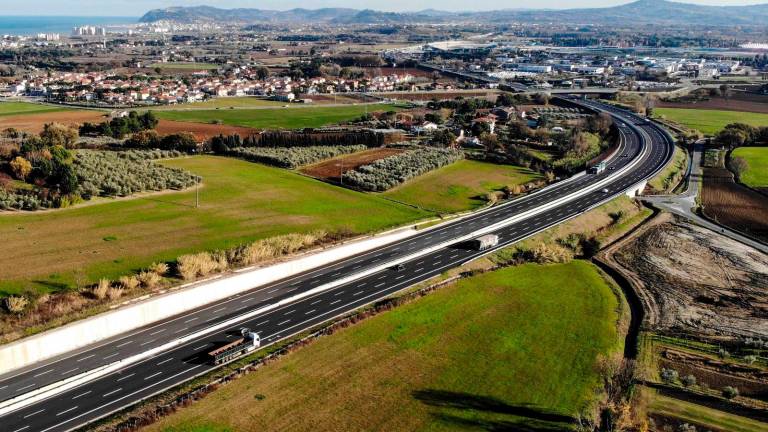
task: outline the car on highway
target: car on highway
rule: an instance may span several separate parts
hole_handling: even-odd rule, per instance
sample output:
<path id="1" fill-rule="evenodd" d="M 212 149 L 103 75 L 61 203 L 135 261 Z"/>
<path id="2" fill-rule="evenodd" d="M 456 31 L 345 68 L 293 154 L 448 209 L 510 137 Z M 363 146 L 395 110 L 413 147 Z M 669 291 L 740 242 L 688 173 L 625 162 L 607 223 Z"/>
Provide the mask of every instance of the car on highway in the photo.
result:
<path id="1" fill-rule="evenodd" d="M 400 263 L 402 264 L 398 264 L 392 267 L 392 270 L 397 271 L 403 271 L 405 268 L 404 264 Z"/>
<path id="2" fill-rule="evenodd" d="M 609 189 L 605 188 L 600 191 L 605 194 L 609 193 Z"/>

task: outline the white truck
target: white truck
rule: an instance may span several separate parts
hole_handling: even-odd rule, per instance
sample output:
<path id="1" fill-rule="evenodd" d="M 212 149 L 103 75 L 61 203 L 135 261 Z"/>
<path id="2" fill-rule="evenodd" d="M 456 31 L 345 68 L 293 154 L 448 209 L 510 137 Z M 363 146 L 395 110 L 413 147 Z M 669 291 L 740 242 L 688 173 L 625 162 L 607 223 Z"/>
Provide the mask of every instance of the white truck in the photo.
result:
<path id="1" fill-rule="evenodd" d="M 494 247 L 498 245 L 499 241 L 498 235 L 492 234 L 489 234 L 482 236 L 475 239 L 470 242 L 473 249 L 480 251 L 483 251 Z"/>
<path id="2" fill-rule="evenodd" d="M 222 364 L 253 351 L 260 346 L 260 338 L 258 334 L 249 330 L 248 328 L 242 328 L 240 331 L 243 337 L 208 353 L 209 360 L 216 365 Z"/>

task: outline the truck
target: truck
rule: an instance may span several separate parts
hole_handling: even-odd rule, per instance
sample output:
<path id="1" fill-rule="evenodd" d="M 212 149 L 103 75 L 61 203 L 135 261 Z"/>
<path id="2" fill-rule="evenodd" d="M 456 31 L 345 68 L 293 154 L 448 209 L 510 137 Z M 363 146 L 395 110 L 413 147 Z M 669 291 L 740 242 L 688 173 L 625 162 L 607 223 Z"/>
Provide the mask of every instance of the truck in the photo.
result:
<path id="1" fill-rule="evenodd" d="M 479 251 L 483 251 L 494 247 L 498 245 L 499 241 L 498 235 L 492 234 L 488 234 L 475 239 L 470 242 L 472 248 Z"/>
<path id="2" fill-rule="evenodd" d="M 592 166 L 588 171 L 588 173 L 593 174 L 599 174 L 605 171 L 607 165 L 605 161 L 602 161 L 596 165 Z"/>
<path id="3" fill-rule="evenodd" d="M 242 337 L 234 341 L 207 353 L 209 360 L 215 365 L 219 365 L 227 362 L 253 351 L 260 346 L 261 342 L 259 335 L 247 328 L 242 328 L 240 331 Z"/>

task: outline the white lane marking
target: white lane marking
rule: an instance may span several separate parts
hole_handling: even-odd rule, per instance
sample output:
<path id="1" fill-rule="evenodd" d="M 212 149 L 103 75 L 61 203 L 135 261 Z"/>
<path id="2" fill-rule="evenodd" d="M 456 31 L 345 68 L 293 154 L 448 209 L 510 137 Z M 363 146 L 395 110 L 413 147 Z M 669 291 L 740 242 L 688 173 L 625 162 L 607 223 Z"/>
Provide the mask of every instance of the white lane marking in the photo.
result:
<path id="1" fill-rule="evenodd" d="M 0 386 L 0 390 L 2 390 L 8 387 L 8 385 L 5 385 L 1 387 Z"/>
<path id="2" fill-rule="evenodd" d="M 274 289 L 266 292 L 269 294 L 273 293 L 279 290 L 279 288 Z"/>
<path id="3" fill-rule="evenodd" d="M 79 359 L 76 361 L 79 362 L 95 357 L 95 354 L 90 355 Z"/>
<path id="4" fill-rule="evenodd" d="M 162 329 L 158 330 L 154 332 L 153 332 L 149 334 L 153 336 L 155 335 L 163 332 L 167 330 L 165 329 Z"/>
<path id="5" fill-rule="evenodd" d="M 143 346 L 151 343 L 156 341 L 156 339 L 151 339 L 151 340 L 141 343 L 140 346 Z"/>
<path id="6" fill-rule="evenodd" d="M 252 297 L 248 297 L 240 301 L 241 303 L 245 303 L 254 299 L 256 297 L 254 296 L 250 296 Z M 193 320 L 189 320 L 187 321 L 183 321 L 186 323 L 191 321 Z"/>
<path id="7" fill-rule="evenodd" d="M 103 357 L 104 361 L 105 360 L 109 358 L 114 357 L 120 354 L 119 352 L 115 353 L 114 353 L 108 356 Z"/>
<path id="8" fill-rule="evenodd" d="M 19 432 L 27 429 L 31 426 L 28 425 L 26 426 L 25 426 L 21 428 L 15 430 L 12 432 Z"/>
<path id="9" fill-rule="evenodd" d="M 290 320 L 287 320 L 283 321 L 277 324 L 277 326 L 281 326 L 286 323 L 290 322 Z"/>
<path id="10" fill-rule="evenodd" d="M 311 303 L 310 304 L 310 305 L 314 305 L 319 303 L 323 301 L 321 300 L 317 300 Z"/>
<path id="11" fill-rule="evenodd" d="M 208 345 L 207 343 L 198 347 L 193 348 L 193 350 L 198 350 L 203 348 L 207 346 Z"/>
<path id="12" fill-rule="evenodd" d="M 158 372 L 145 378 L 144 379 L 145 381 L 155 377 L 161 374 L 162 374 L 162 372 Z"/>
<path id="13" fill-rule="evenodd" d="M 121 391 L 122 389 L 123 388 L 119 388 L 117 389 L 116 389 L 103 395 L 103 397 L 107 397 L 111 395 Z"/>
<path id="14" fill-rule="evenodd" d="M 423 268 L 421 267 L 414 270 L 416 271 L 413 271 L 417 273 L 423 271 Z"/>
<path id="15" fill-rule="evenodd" d="M 438 265 L 442 263 L 442 261 L 437 261 L 432 264 L 434 265 Z"/>
<path id="16" fill-rule="evenodd" d="M 65 375 L 71 372 L 73 372 L 79 369 L 79 367 L 78 367 L 71 369 L 62 373 L 61 374 L 61 375 Z"/>
<path id="17" fill-rule="evenodd" d="M 260 326 L 269 322 L 269 320 L 266 320 L 261 322 L 257 324 L 256 325 L 256 326 Z"/>
<path id="18" fill-rule="evenodd" d="M 188 331 L 188 327 L 183 327 L 185 328 L 180 329 L 173 333 L 176 334 L 186 331 L 187 329 Z"/>
<path id="19" fill-rule="evenodd" d="M 308 315 L 315 312 L 316 310 L 317 309 L 313 309 L 305 313 L 305 315 Z"/>
<path id="20" fill-rule="evenodd" d="M 376 288 L 380 287 L 381 286 L 385 285 L 385 282 L 381 282 L 383 283 L 380 283 L 374 286 Z"/>
<path id="21" fill-rule="evenodd" d="M 127 379 L 135 375 L 135 373 L 132 373 L 130 374 L 117 379 L 116 381 L 119 382 L 123 380 Z"/>
<path id="22" fill-rule="evenodd" d="M 20 388 L 17 390 L 22 390 L 33 387 L 34 386 L 36 385 L 34 383 Z"/>
<path id="23" fill-rule="evenodd" d="M 290 310 L 286 312 L 284 312 L 283 316 L 284 314 L 284 316 L 287 315 L 291 314 L 297 310 L 293 309 L 291 310 Z"/>
<path id="24" fill-rule="evenodd" d="M 333 305 L 337 303 L 341 302 L 341 300 L 337 300 L 335 301 L 330 303 L 330 305 Z"/>
<path id="25" fill-rule="evenodd" d="M 133 342 L 134 341 L 130 340 L 129 341 L 122 343 L 118 345 L 115 346 L 118 347 L 118 348 L 129 344 Z"/>
<path id="26" fill-rule="evenodd" d="M 354 293 L 353 296 L 357 296 L 363 293 L 365 291 L 361 291 Z"/>
<path id="27" fill-rule="evenodd" d="M 169 358 L 169 359 L 164 360 L 156 364 L 157 366 L 158 364 L 158 366 L 173 360 L 173 358 Z"/>
<path id="28" fill-rule="evenodd" d="M 344 291 L 340 291 L 336 293 L 335 292 L 334 296 L 338 296 L 344 293 Z"/>
<path id="29" fill-rule="evenodd" d="M 28 418 L 43 412 L 45 411 L 45 409 L 41 409 L 37 411 L 23 416 L 24 419 Z"/>
<path id="30" fill-rule="evenodd" d="M 188 323 L 196 320 L 200 318 L 199 317 L 195 317 L 190 319 L 189 319 L 185 321 L 184 322 L 184 323 Z"/>
<path id="31" fill-rule="evenodd" d="M 74 406 L 74 407 L 68 409 L 64 411 L 57 413 L 56 416 L 60 416 L 67 413 L 72 411 L 78 408 L 78 406 Z"/>
<path id="32" fill-rule="evenodd" d="M 217 309 L 211 312 L 213 313 L 217 313 L 226 309 L 226 307 L 222 307 L 222 308 Z"/>
<path id="33" fill-rule="evenodd" d="M 403 279 L 401 278 L 405 277 L 405 275 L 401 275 L 395 278 L 397 280 Z"/>
<path id="34" fill-rule="evenodd" d="M 55 370 L 56 369 L 50 369 L 43 372 L 33 375 L 34 378 L 47 374 Z"/>

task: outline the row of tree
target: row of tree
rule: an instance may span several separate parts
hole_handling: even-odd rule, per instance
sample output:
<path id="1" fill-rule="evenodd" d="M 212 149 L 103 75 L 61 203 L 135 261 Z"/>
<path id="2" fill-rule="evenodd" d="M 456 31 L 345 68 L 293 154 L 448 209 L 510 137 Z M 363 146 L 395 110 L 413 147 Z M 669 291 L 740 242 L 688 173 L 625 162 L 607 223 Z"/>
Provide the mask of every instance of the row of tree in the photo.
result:
<path id="1" fill-rule="evenodd" d="M 382 147 L 385 143 L 385 135 L 364 131 L 362 132 L 328 133 L 303 133 L 281 132 L 266 132 L 259 135 L 254 135 L 243 137 L 236 134 L 227 136 L 221 135 L 212 138 L 209 142 L 210 149 L 217 154 L 225 154 L 231 149 L 242 147 L 246 148 L 259 147 L 275 147 L 279 148 L 296 147 L 350 146 L 363 145 L 369 147 Z"/>

